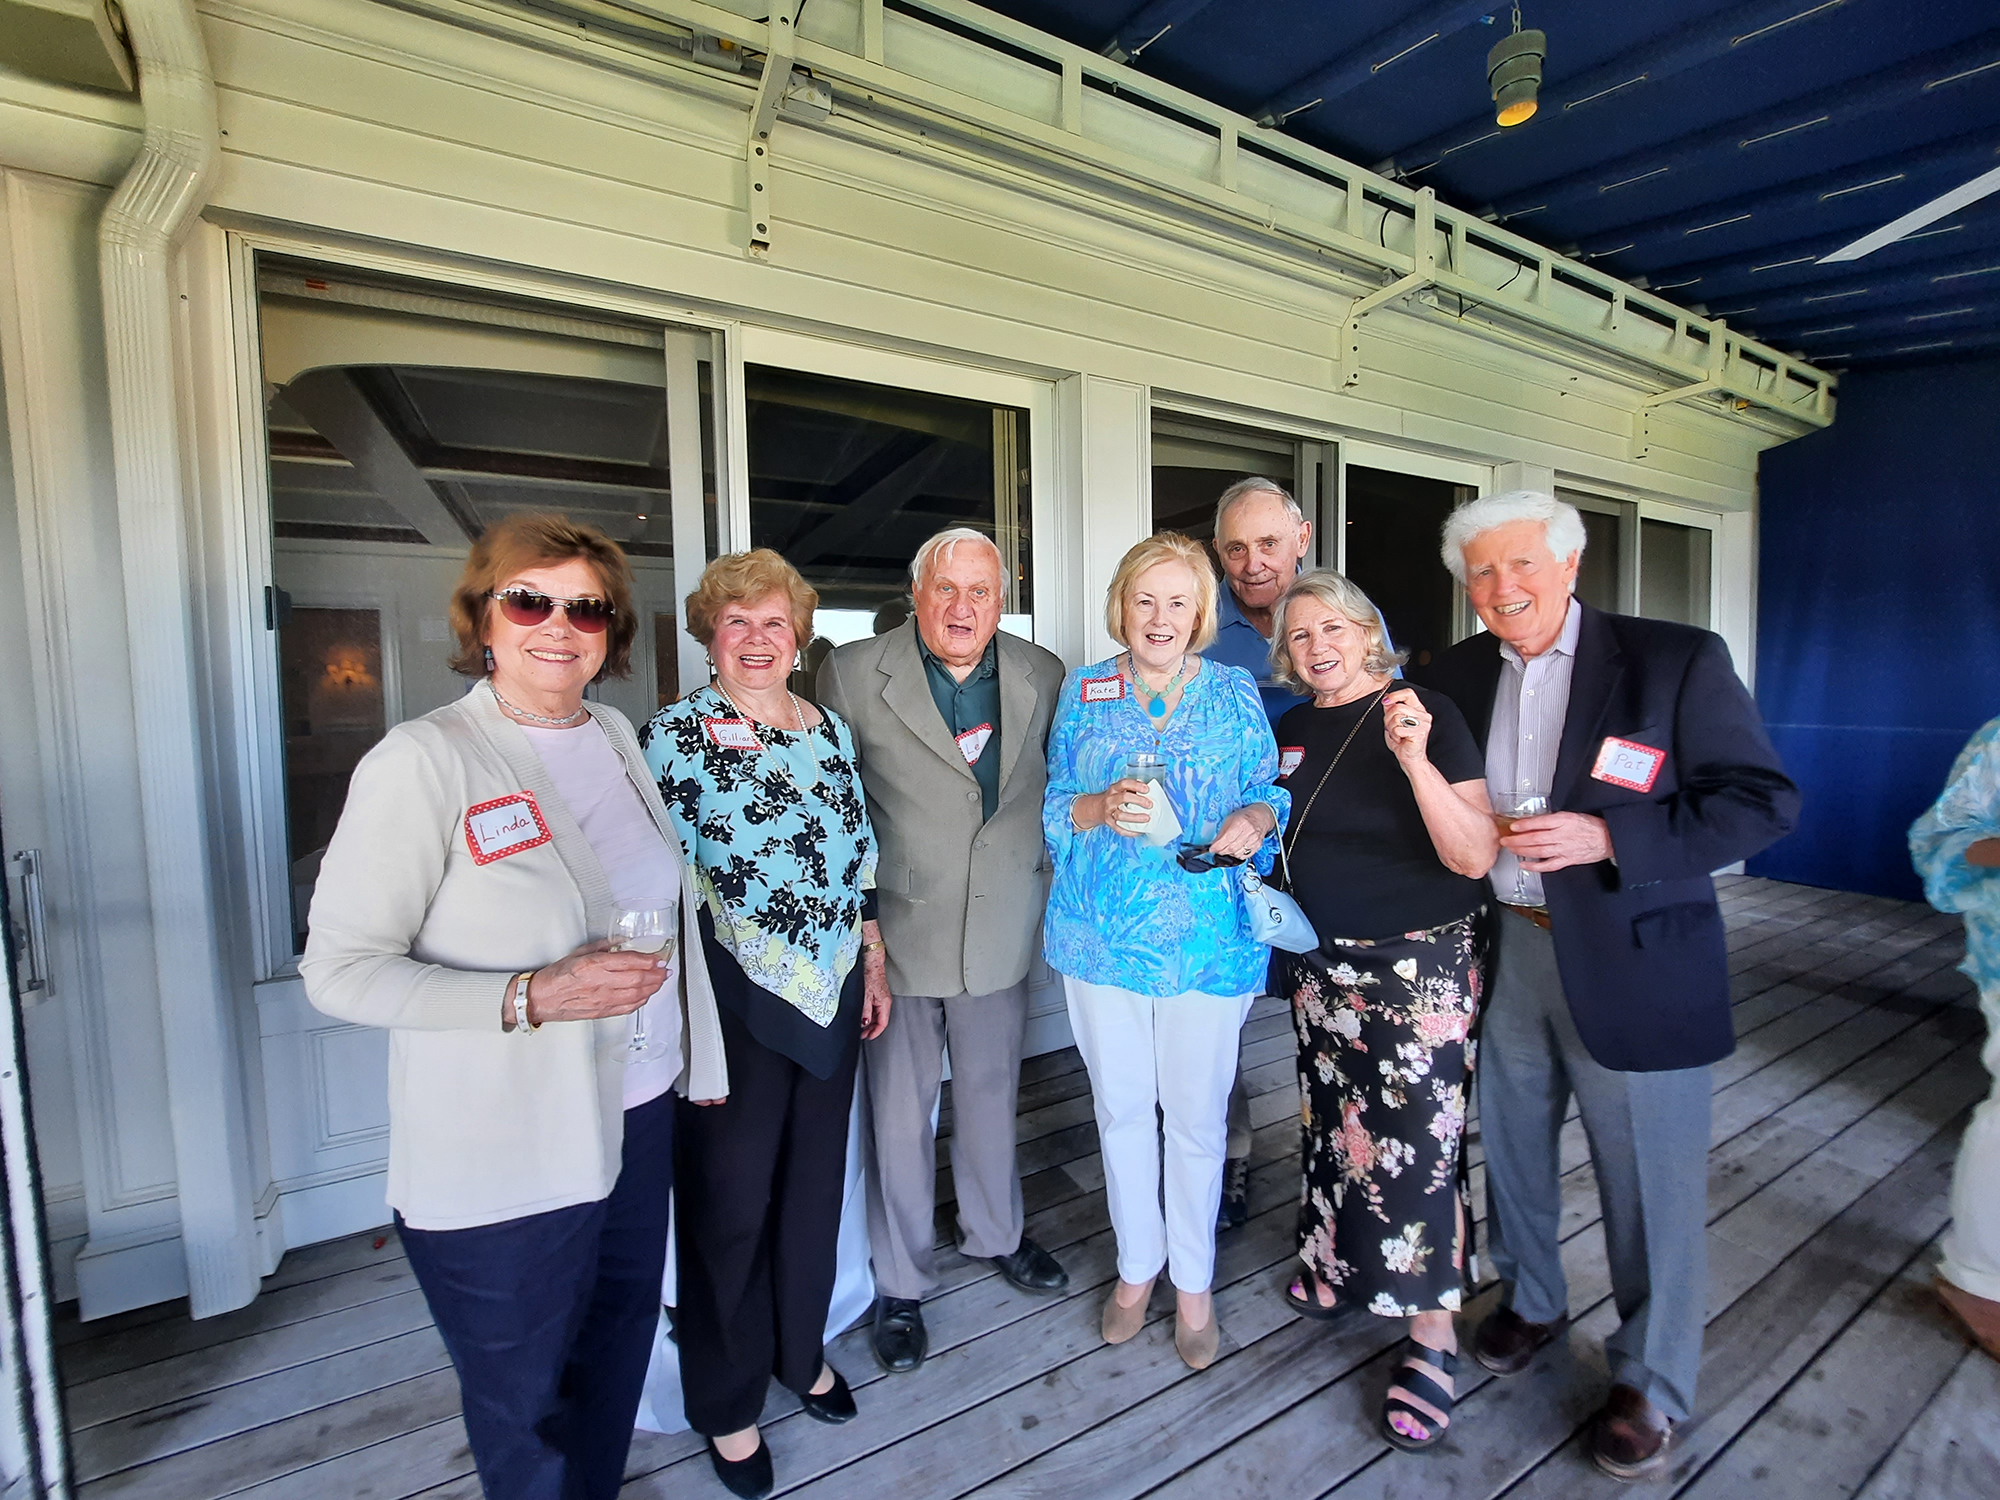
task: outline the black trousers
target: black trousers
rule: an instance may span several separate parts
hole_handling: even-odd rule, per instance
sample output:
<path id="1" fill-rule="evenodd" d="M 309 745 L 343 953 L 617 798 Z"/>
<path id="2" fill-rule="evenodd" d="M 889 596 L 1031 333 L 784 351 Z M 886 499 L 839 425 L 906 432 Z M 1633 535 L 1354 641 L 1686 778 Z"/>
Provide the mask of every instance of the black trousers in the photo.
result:
<path id="1" fill-rule="evenodd" d="M 772 1378 L 801 1395 L 818 1379 L 823 1360 L 823 1338 L 834 1282 L 857 1048 L 824 1080 L 754 1038 L 732 1010 L 719 1011 L 731 1084 L 722 1105 L 679 1104 L 675 1174 L 677 1206 L 678 1302 L 675 1321 L 687 1419 L 694 1431 L 711 1437 L 739 1431 L 757 1422 Z"/>
<path id="2" fill-rule="evenodd" d="M 626 1111 L 621 1173 L 606 1200 L 478 1227 L 443 1231 L 411 1229 L 397 1218 L 401 1241 L 460 1379 L 464 1420 L 484 1494 L 490 1500 L 611 1500 L 618 1494 L 659 1318 L 676 1118 L 672 1093 Z"/>

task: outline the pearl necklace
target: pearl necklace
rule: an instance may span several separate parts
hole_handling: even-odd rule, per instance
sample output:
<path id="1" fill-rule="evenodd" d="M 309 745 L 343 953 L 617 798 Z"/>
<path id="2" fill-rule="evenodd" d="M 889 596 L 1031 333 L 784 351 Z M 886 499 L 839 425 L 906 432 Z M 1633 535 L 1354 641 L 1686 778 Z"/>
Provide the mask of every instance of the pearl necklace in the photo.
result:
<path id="1" fill-rule="evenodd" d="M 815 766 L 815 784 L 819 782 L 822 769 L 803 716 L 803 709 L 796 695 L 787 689 L 787 697 L 793 707 L 799 736 Z M 745 724 L 751 726 L 751 734 L 755 736 L 755 721 L 734 699 L 717 678 L 711 683 L 715 690 Z M 789 769 L 781 759 L 773 762 L 778 772 L 798 786 Z M 765 748 L 759 738 L 759 750 Z"/>
<path id="2" fill-rule="evenodd" d="M 512 716 L 540 725 L 555 727 L 567 727 L 578 723 L 588 715 L 587 707 L 580 705 L 578 709 L 569 715 L 552 717 L 539 715 L 513 705 L 501 694 L 490 677 L 488 683 L 497 701 Z"/>

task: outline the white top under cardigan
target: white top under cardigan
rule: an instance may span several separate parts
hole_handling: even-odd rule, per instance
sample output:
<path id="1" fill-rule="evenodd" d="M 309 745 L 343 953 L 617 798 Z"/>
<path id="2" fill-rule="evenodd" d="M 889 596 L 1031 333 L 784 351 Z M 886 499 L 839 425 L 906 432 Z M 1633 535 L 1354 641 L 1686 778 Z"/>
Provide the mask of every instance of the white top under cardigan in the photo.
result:
<path id="1" fill-rule="evenodd" d="M 624 1064 L 609 1049 L 628 1029 L 628 1019 L 548 1023 L 526 1037 L 502 1031 L 502 1002 L 514 974 L 556 961 L 604 932 L 613 901 L 607 878 L 539 756 L 481 682 L 457 702 L 394 728 L 358 764 L 317 884 L 301 972 L 311 1004 L 331 1017 L 390 1029 L 388 1203 L 417 1229 L 454 1229 L 499 1222 L 607 1197 L 619 1174 L 622 1143 Z M 697 1099 L 723 1098 L 729 1090 L 720 1029 L 697 926 L 700 904 L 683 863 L 680 872 L 683 1095 Z M 467 842 L 468 809 L 522 792 L 534 797 L 551 840 L 479 865 Z M 628 723 L 615 709 L 587 705 L 622 760 L 643 805 L 680 864 L 678 842 Z"/>

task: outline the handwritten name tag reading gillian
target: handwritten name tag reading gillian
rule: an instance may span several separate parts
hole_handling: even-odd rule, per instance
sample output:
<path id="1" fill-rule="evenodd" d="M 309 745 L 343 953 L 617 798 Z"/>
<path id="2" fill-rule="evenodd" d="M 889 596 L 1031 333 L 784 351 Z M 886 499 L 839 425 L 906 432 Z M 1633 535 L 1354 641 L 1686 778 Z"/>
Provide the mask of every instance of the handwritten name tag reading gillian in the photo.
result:
<path id="1" fill-rule="evenodd" d="M 464 822 L 467 844 L 475 863 L 481 866 L 550 842 L 551 834 L 532 795 L 522 791 L 475 805 L 467 810 Z"/>
<path id="2" fill-rule="evenodd" d="M 1666 758 L 1666 751 L 1615 737 L 1607 737 L 1602 743 L 1591 772 L 1592 778 L 1642 793 L 1651 792 Z"/>
<path id="3" fill-rule="evenodd" d="M 704 730 L 713 743 L 720 747 L 744 751 L 760 750 L 762 746 L 751 725 L 743 719 L 703 718 Z"/>

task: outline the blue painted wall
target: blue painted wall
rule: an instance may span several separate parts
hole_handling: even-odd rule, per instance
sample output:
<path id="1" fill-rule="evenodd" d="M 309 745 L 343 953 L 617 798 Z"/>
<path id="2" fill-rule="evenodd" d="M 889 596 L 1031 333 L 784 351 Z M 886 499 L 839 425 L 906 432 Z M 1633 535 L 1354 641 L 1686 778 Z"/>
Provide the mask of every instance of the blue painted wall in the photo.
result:
<path id="1" fill-rule="evenodd" d="M 1955 755 L 1976 728 L 2000 713 L 2000 358 L 1845 376 L 1833 427 L 1762 454 L 1757 695 L 1784 764 L 1806 793 L 1800 828 L 1747 866 L 1753 875 L 1921 900 L 1904 841 L 1909 823 L 1936 797 Z"/>

